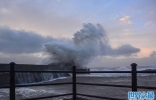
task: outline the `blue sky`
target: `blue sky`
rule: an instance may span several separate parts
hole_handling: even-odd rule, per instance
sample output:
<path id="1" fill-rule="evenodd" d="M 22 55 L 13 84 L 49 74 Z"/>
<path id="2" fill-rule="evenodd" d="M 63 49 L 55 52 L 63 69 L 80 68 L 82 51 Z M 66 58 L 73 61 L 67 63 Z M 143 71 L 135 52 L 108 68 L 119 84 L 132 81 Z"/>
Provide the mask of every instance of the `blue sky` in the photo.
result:
<path id="1" fill-rule="evenodd" d="M 56 38 L 65 38 L 69 39 L 73 38 L 73 34 L 78 31 L 82 28 L 83 23 L 101 24 L 107 33 L 109 41 L 109 43 L 112 47 L 116 48 L 125 44 L 129 44 L 135 47 L 140 49 L 140 52 L 127 57 L 111 57 L 107 58 L 102 56 L 95 59 L 100 59 L 102 65 L 106 61 L 108 66 L 113 66 L 117 64 L 111 64 L 111 61 L 115 63 L 118 62 L 117 66 L 122 66 L 135 62 L 139 63 L 141 65 L 156 65 L 155 61 L 156 59 L 156 45 L 155 41 L 156 37 L 156 0 L 1 0 L 0 3 L 0 34 L 6 34 L 3 30 L 9 30 L 12 34 L 17 33 L 13 31 L 18 31 L 22 32 L 23 31 L 27 33 L 34 34 L 27 37 L 34 37 L 32 36 L 40 37 L 41 40 L 34 50 L 30 49 L 34 52 L 25 53 L 21 51 L 18 53 L 8 52 L 11 50 L 10 46 L 4 46 L 5 43 L 7 44 L 8 42 L 3 43 L 3 45 L 0 45 L 2 49 L 0 49 L 0 55 L 2 56 L 0 59 L 0 63 L 8 63 L 13 60 L 12 56 L 16 56 L 14 61 L 18 63 L 36 63 L 44 58 L 44 54 L 41 50 L 44 43 L 52 40 Z M 15 44 L 15 48 L 19 48 L 21 47 Z M 4 49 L 8 51 L 7 53 L 3 51 Z M 13 38 L 11 34 L 9 39 Z M 121 64 L 123 59 L 125 63 Z M 22 36 L 23 32 L 18 36 Z M 0 41 L 2 41 L 2 37 L 0 37 Z M 30 47 L 26 45 L 22 47 Z M 19 40 L 18 42 L 13 42 L 18 44 Z M 153 54 L 155 56 L 149 56 Z M 106 59 L 110 59 L 109 62 Z M 29 60 L 31 58 L 34 60 Z"/>

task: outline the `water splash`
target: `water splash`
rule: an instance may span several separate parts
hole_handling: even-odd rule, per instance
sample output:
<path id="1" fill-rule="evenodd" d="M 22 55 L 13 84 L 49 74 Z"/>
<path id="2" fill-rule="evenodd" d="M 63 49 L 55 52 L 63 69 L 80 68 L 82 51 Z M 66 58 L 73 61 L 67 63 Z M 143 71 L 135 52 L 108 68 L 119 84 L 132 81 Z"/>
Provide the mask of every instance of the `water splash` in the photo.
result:
<path id="1" fill-rule="evenodd" d="M 50 56 L 48 63 L 48 64 L 55 63 L 69 63 L 69 64 L 83 67 L 87 65 L 89 61 L 90 61 L 95 57 L 99 55 L 103 55 L 104 53 L 105 46 L 107 45 L 108 39 L 104 30 L 101 25 L 97 24 L 98 25 L 94 25 L 89 23 L 90 24 L 84 24 L 82 29 L 74 34 L 74 38 L 68 41 L 60 40 L 55 40 L 49 43 L 46 43 L 45 45 L 45 49 L 46 51 Z"/>

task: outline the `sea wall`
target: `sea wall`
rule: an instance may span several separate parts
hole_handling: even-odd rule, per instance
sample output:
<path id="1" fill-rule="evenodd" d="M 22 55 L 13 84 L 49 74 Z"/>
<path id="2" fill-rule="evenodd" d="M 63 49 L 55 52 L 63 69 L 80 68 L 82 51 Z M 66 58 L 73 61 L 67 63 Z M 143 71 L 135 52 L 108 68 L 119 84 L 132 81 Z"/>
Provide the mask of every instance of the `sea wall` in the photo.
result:
<path id="1" fill-rule="evenodd" d="M 57 78 L 62 77 L 70 76 L 70 74 L 68 73 L 30 73 L 28 72 L 24 73 L 20 73 L 20 72 L 15 74 L 15 83 L 18 84 L 24 84 L 35 83 L 39 82 L 52 80 Z M 40 71 L 44 70 L 42 71 L 51 70 L 72 70 L 72 65 L 70 64 L 64 64 L 59 63 L 59 64 L 43 65 L 32 65 L 20 64 L 16 64 L 15 66 L 15 70 L 18 71 L 39 71 L 40 69 Z M 0 73 L 0 86 L 5 85 L 9 85 L 9 80 L 10 76 L 9 72 L 2 72 L 4 73 Z M 0 64 L 0 71 L 9 71 L 10 65 L 8 64 Z M 77 69 L 79 71 L 89 71 L 89 69 L 79 69 L 81 68 Z"/>
<path id="2" fill-rule="evenodd" d="M 15 83 L 18 84 L 24 84 L 33 83 L 45 81 L 51 80 L 55 79 L 59 77 L 70 76 L 70 74 L 68 73 L 28 73 L 30 72 L 23 73 L 19 73 L 21 72 L 15 74 Z M 18 71 L 37 71 L 41 70 L 39 71 L 52 70 L 67 70 L 67 68 L 63 67 L 62 66 L 58 64 L 56 65 L 57 64 L 49 65 L 32 65 L 20 64 L 16 64 L 15 66 L 15 70 Z M 0 75 L 0 86 L 5 85 L 9 85 L 9 80 L 10 76 L 9 72 L 1 72 Z M 10 69 L 10 65 L 8 64 L 0 64 L 0 71 L 9 71 Z"/>

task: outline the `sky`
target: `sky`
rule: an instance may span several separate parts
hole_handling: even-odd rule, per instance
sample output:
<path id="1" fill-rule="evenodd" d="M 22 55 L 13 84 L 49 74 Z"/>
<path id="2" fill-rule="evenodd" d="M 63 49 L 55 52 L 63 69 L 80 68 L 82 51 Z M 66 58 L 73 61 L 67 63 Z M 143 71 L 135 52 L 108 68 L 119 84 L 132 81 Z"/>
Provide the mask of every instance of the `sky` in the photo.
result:
<path id="1" fill-rule="evenodd" d="M 112 55 L 107 55 L 99 56 L 89 63 L 88 66 L 95 66 L 99 67 L 106 66 L 110 67 L 117 66 L 130 66 L 131 63 L 136 63 L 141 66 L 156 66 L 156 45 L 155 41 L 156 37 L 156 0 L 0 0 L 0 63 L 8 63 L 12 62 L 26 64 L 35 64 L 43 60 L 47 56 L 44 52 L 44 44 L 52 41 L 56 39 L 73 39 L 73 34 L 82 29 L 84 23 L 100 24 L 103 27 L 107 34 L 108 39 L 108 43 L 112 48 L 116 48 L 122 54 L 116 56 Z M 131 48 L 130 49 L 122 49 L 121 47 Z M 125 50 L 126 50 L 126 55 L 124 54 Z M 138 50 L 135 52 L 136 48 Z"/>

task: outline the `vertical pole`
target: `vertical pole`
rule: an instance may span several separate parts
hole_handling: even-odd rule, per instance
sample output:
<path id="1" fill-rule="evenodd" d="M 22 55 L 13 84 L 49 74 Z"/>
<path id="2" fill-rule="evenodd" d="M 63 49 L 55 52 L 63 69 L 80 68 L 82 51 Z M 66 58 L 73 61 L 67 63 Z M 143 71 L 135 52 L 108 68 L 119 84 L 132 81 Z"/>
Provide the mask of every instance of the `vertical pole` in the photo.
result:
<path id="1" fill-rule="evenodd" d="M 137 91 L 137 75 L 136 68 L 137 64 L 136 63 L 132 63 L 131 65 L 132 71 L 132 91 Z"/>
<path id="2" fill-rule="evenodd" d="M 16 63 L 12 62 L 10 64 L 10 100 L 15 100 L 15 69 L 14 68 L 15 64 Z"/>
<path id="3" fill-rule="evenodd" d="M 73 66 L 73 73 L 72 74 L 73 78 L 72 76 L 73 86 L 73 100 L 76 100 L 76 93 L 77 95 L 76 90 L 76 66 Z"/>

